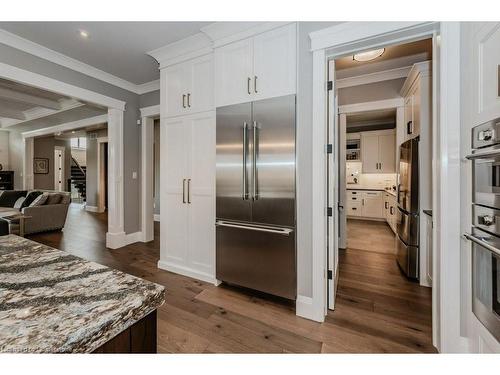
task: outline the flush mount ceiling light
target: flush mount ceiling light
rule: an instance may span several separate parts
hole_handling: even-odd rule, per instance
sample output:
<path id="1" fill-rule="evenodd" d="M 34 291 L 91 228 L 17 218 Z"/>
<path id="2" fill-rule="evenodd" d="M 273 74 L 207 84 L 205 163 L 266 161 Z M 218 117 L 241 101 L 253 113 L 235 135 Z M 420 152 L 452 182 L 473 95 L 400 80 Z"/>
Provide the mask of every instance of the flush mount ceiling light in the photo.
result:
<path id="1" fill-rule="evenodd" d="M 89 37 L 89 33 L 87 31 L 83 30 L 79 30 L 79 34 L 81 38 L 82 37 L 84 39 L 88 39 Z"/>
<path id="2" fill-rule="evenodd" d="M 353 55 L 353 60 L 360 62 L 363 62 L 370 61 L 379 57 L 385 52 L 385 48 L 380 48 L 382 49 L 378 49 L 359 53 Z"/>

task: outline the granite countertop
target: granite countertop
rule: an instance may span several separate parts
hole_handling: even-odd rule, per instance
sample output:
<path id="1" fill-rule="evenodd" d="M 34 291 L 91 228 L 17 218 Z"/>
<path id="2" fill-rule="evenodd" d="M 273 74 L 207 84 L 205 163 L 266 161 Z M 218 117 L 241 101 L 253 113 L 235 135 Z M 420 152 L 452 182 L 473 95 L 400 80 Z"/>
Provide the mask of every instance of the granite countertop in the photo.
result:
<path id="1" fill-rule="evenodd" d="M 394 196 L 396 196 L 396 192 L 392 190 L 388 190 L 384 188 L 380 187 L 373 187 L 361 186 L 351 185 L 347 185 L 346 190 L 362 190 L 377 191 L 381 191 L 386 192 Z"/>
<path id="2" fill-rule="evenodd" d="M 164 301 L 164 287 L 67 253 L 14 235 L 0 236 L 0 352 L 44 353 L 67 352 L 81 353 L 93 351 L 162 305 Z"/>

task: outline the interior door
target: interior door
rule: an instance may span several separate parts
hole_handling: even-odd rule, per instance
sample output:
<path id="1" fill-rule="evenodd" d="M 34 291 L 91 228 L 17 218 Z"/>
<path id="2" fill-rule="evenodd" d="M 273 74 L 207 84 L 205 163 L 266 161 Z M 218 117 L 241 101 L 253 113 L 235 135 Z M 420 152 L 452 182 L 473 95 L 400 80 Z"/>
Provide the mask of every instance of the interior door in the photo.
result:
<path id="1" fill-rule="evenodd" d="M 296 37 L 295 39 L 296 28 L 295 24 L 290 24 L 256 36 L 253 40 L 253 64 L 254 68 L 252 77 L 253 83 L 253 91 L 254 100 L 286 95 L 295 93 L 296 83 Z"/>
<path id="2" fill-rule="evenodd" d="M 346 182 L 346 114 L 340 114 L 338 117 L 338 141 L 339 145 L 338 149 L 339 153 L 338 162 L 339 169 L 338 194 L 338 214 L 339 242 L 338 246 L 341 250 L 346 248 L 347 227 L 346 216 L 346 201 L 347 199 Z M 339 98 L 337 94 L 335 98 Z"/>
<path id="3" fill-rule="evenodd" d="M 180 63 L 166 68 L 166 96 L 167 116 L 171 117 L 185 113 L 188 109 L 187 104 L 187 96 L 190 85 L 190 63 Z"/>
<path id="4" fill-rule="evenodd" d="M 161 174 L 161 201 L 163 214 L 160 223 L 162 236 L 161 259 L 169 263 L 185 265 L 188 261 L 188 239 L 189 235 L 187 181 L 189 177 L 191 128 L 184 118 L 176 118 L 167 120 L 161 127 L 161 138 L 160 143 L 162 143 L 160 164 Z"/>
<path id="5" fill-rule="evenodd" d="M 189 210 L 189 252 L 188 256 L 190 267 L 210 277 L 214 277 L 215 269 L 215 158 L 216 143 L 215 117 L 213 112 L 206 112 L 190 116 L 188 121 L 191 128 L 190 167 L 190 174 L 187 184 L 187 198 Z"/>
<path id="6" fill-rule="evenodd" d="M 232 43 L 216 49 L 214 54 L 215 58 L 215 98 L 217 107 L 231 105 L 229 104 L 243 103 L 252 100 L 253 86 L 253 62 L 252 58 L 253 54 L 253 39 L 249 38 L 238 42 Z"/>
<path id="7" fill-rule="evenodd" d="M 378 150 L 379 158 L 379 173 L 395 173 L 396 169 L 395 160 L 395 134 L 389 134 L 385 135 L 381 135 L 378 137 L 379 145 L 379 152 Z"/>
<path id="8" fill-rule="evenodd" d="M 55 159 L 54 157 L 55 162 L 54 175 L 54 189 L 57 191 L 63 191 L 64 189 L 64 183 L 63 181 L 64 177 L 64 173 L 63 169 L 64 167 L 63 152 L 60 148 L 56 148 L 54 152 L 55 154 Z"/>
<path id="9" fill-rule="evenodd" d="M 378 158 L 379 150 L 379 136 L 377 135 L 361 134 L 361 150 L 362 172 L 365 173 L 380 173 L 380 170 L 378 168 L 379 156 Z"/>

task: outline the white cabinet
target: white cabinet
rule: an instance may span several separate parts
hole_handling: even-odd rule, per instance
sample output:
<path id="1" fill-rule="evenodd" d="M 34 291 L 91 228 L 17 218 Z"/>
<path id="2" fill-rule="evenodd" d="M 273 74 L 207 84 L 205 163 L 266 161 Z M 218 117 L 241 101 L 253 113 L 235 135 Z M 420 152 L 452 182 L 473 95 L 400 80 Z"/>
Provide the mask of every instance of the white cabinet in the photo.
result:
<path id="1" fill-rule="evenodd" d="M 382 192 L 376 191 L 366 191 L 363 193 L 362 206 L 362 216 L 368 218 L 384 218 L 383 205 L 383 197 Z"/>
<path id="2" fill-rule="evenodd" d="M 361 150 L 362 172 L 365 173 L 396 173 L 396 161 L 395 145 L 396 139 L 395 132 L 391 130 L 389 131 L 377 131 L 361 132 Z"/>
<path id="3" fill-rule="evenodd" d="M 168 119 L 162 124 L 161 133 L 161 155 L 161 195 L 163 211 L 161 224 L 161 245 L 159 267 L 177 273 L 207 281 L 215 281 L 215 124 L 215 113 L 212 111 Z"/>
<path id="4" fill-rule="evenodd" d="M 162 87 L 163 94 L 162 99 L 164 101 L 166 112 L 164 117 L 172 117 L 187 114 L 207 111 L 213 109 L 213 56 L 210 54 L 164 68 L 161 73 Z"/>
<path id="5" fill-rule="evenodd" d="M 427 278 L 432 286 L 433 270 L 433 248 L 432 244 L 433 240 L 433 225 L 432 216 L 427 214 L 423 214 L 426 219 L 426 240 L 427 262 Z"/>
<path id="6" fill-rule="evenodd" d="M 386 221 L 393 231 L 395 233 L 396 233 L 397 207 L 396 197 L 391 194 L 386 192 L 384 195 L 384 214 Z"/>
<path id="7" fill-rule="evenodd" d="M 291 94 L 296 93 L 296 24 L 290 24 L 258 35 L 254 37 L 222 46 L 215 50 L 215 103 L 217 107 Z"/>

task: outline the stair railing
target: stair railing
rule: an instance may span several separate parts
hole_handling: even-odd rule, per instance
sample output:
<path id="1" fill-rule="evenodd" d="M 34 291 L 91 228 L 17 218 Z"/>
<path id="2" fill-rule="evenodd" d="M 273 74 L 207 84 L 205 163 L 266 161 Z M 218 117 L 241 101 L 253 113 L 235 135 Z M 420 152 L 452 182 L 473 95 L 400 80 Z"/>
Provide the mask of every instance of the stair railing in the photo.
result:
<path id="1" fill-rule="evenodd" d="M 83 170 L 83 169 L 76 159 L 72 156 L 71 157 L 72 161 L 79 169 L 86 178 L 86 171 Z"/>

